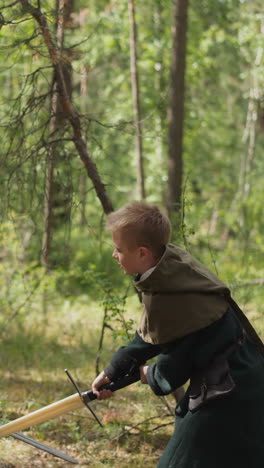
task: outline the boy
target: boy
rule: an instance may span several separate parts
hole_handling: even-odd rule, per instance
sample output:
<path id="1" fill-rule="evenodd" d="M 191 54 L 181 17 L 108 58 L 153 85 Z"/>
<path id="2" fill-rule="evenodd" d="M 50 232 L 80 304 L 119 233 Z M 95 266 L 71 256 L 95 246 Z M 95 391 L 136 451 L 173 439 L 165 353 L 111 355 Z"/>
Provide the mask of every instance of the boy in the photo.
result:
<path id="1" fill-rule="evenodd" d="M 94 381 L 92 388 L 98 399 L 108 398 L 112 393 L 108 390 L 97 391 L 100 386 L 111 381 L 115 381 L 139 367 L 142 383 L 148 384 L 156 395 L 167 395 L 190 379 L 190 385 L 185 395 L 176 407 L 176 421 L 175 431 L 158 464 L 158 468 L 246 468 L 250 465 L 255 468 L 264 468 L 264 361 L 262 353 L 262 346 L 244 315 L 230 296 L 230 291 L 221 280 L 187 252 L 169 243 L 170 225 L 168 218 L 155 206 L 142 202 L 134 202 L 111 214 L 108 219 L 108 227 L 112 233 L 115 248 L 113 257 L 126 274 L 134 275 L 135 286 L 142 295 L 142 316 L 134 339 L 128 346 L 120 348 L 114 355 L 110 363 Z M 157 363 L 148 366 L 144 363 L 158 354 Z M 256 347 L 243 328 L 253 337 Z"/>

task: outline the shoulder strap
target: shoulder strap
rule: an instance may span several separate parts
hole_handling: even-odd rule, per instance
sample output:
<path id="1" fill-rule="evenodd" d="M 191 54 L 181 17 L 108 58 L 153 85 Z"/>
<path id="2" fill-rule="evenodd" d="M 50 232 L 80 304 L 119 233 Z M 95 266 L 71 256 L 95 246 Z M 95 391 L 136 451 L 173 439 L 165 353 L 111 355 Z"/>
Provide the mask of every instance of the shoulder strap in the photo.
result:
<path id="1" fill-rule="evenodd" d="M 236 315 L 248 336 L 253 342 L 256 346 L 264 358 L 264 345 L 262 341 L 254 328 L 246 316 L 231 296 L 229 292 L 225 297 L 227 301 Z"/>

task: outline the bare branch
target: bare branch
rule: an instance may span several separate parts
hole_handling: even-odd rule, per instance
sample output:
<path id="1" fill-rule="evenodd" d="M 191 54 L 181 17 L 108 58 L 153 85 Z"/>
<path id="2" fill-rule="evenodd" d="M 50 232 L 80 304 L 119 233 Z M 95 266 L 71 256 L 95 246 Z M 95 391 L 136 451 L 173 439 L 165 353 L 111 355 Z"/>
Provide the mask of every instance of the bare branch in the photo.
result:
<path id="1" fill-rule="evenodd" d="M 102 122 L 97 119 L 90 116 L 86 116 L 88 117 L 83 117 L 90 122 L 94 122 L 101 126 L 105 128 L 120 128 L 121 130 L 127 125 L 132 125 L 135 123 L 131 120 L 126 121 L 122 121 L 112 124 L 107 124 Z"/>
<path id="2" fill-rule="evenodd" d="M 11 24 L 9 25 L 15 25 L 20 24 L 27 21 L 31 20 L 30 16 L 29 18 L 24 18 L 17 21 L 6 21 L 1 13 L 0 12 L 1 17 L 0 15 L 0 25 L 3 26 Z"/>
<path id="3" fill-rule="evenodd" d="M 6 9 L 10 8 L 16 5 L 17 4 L 21 2 L 19 0 L 15 0 L 15 1 L 7 5 L 0 8 L 0 11 Z"/>
<path id="4" fill-rule="evenodd" d="M 5 45 L 0 47 L 0 50 L 9 50 L 10 48 L 14 48 L 22 44 L 27 44 L 27 45 L 41 34 L 37 33 L 35 34 L 34 34 L 28 38 L 20 40 L 18 40 L 13 43 Z M 10 22 L 8 23 L 4 23 L 7 24 L 16 24 L 11 22 Z"/>

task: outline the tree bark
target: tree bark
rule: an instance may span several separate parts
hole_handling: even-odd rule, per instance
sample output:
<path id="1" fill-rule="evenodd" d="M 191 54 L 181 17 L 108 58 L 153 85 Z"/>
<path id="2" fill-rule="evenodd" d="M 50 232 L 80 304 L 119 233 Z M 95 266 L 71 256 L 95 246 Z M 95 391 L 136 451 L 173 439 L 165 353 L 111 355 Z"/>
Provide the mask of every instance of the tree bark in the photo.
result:
<path id="1" fill-rule="evenodd" d="M 104 211 L 107 214 L 113 211 L 113 206 L 106 192 L 105 187 L 101 180 L 95 164 L 92 160 L 87 150 L 85 142 L 82 133 L 81 123 L 79 115 L 74 109 L 68 94 L 62 65 L 64 60 L 63 56 L 55 45 L 45 17 L 39 8 L 34 7 L 26 0 L 19 0 L 25 10 L 32 15 L 39 25 L 45 43 L 49 53 L 50 59 L 54 69 L 56 82 L 57 82 L 60 99 L 66 118 L 68 119 L 71 125 L 73 133 L 73 141 L 80 157 L 86 169 L 88 175 L 92 181 L 97 195 L 100 201 Z"/>
<path id="2" fill-rule="evenodd" d="M 42 264 L 46 270 L 49 270 L 50 262 L 50 252 L 52 236 L 52 231 L 53 227 L 52 223 L 53 215 L 53 196 L 54 174 L 54 163 L 56 147 L 56 143 L 51 143 L 48 150 L 48 151 L 45 180 L 45 188 L 44 211 L 44 230 L 42 244 Z M 56 121 L 56 116 L 55 109 L 57 109 L 58 100 L 56 92 L 54 91 L 51 108 L 52 110 L 52 115 L 50 123 L 50 135 L 54 134 L 57 126 Z"/>
<path id="3" fill-rule="evenodd" d="M 139 91 L 139 78 L 137 62 L 137 29 L 135 17 L 135 9 L 134 0 L 128 0 L 129 9 L 130 17 L 130 58 L 131 78 L 133 98 L 134 114 L 134 122 L 136 131 L 135 142 L 137 161 L 137 183 L 138 187 L 139 195 L 142 200 L 145 198 L 145 185 L 144 170 L 143 149 L 141 117 L 141 113 Z"/>
<path id="4" fill-rule="evenodd" d="M 240 199 L 245 201 L 248 197 L 250 190 L 250 175 L 254 156 L 256 137 L 258 118 L 259 104 L 261 100 L 260 86 L 254 70 L 259 67 L 262 61 L 263 51 L 262 47 L 259 47 L 257 51 L 254 67 L 252 74 L 252 87 L 250 88 L 245 130 L 242 139 L 243 147 L 248 144 L 246 153 L 241 158 L 241 162 L 239 180 L 239 189 Z M 264 26 L 261 27 L 264 34 Z"/>
<path id="5" fill-rule="evenodd" d="M 53 142 L 49 144 L 46 169 L 45 186 L 44 215 L 44 229 L 42 245 L 42 264 L 48 272 L 50 266 L 50 253 L 53 225 L 52 221 L 53 219 L 53 202 L 54 180 L 54 168 L 57 144 Z M 56 79 L 54 79 L 51 103 L 51 116 L 49 130 L 49 134 L 52 139 L 58 127 L 58 116 L 60 104 Z M 61 53 L 63 47 L 65 20 L 64 10 L 65 4 L 65 0 L 58 0 L 57 9 L 57 25 L 56 32 L 57 46 Z"/>
<path id="6" fill-rule="evenodd" d="M 168 208 L 170 213 L 175 213 L 180 214 L 181 210 L 182 196 L 183 164 L 183 139 L 184 117 L 184 102 L 185 80 L 186 54 L 187 18 L 188 4 L 188 0 L 175 0 L 173 32 L 172 57 L 170 79 L 170 96 L 168 114 L 169 123 L 168 138 Z"/>
<path id="7" fill-rule="evenodd" d="M 84 226 L 87 224 L 86 213 L 87 191 L 87 178 L 84 171 L 80 175 L 80 185 L 79 183 L 80 189 L 80 226 Z M 87 80 L 87 73 L 86 68 L 83 64 L 81 74 L 80 90 L 81 100 L 81 112 L 83 115 L 87 111 L 86 106 L 86 100 L 88 91 Z"/>
<path id="8" fill-rule="evenodd" d="M 167 80 L 164 71 L 166 67 L 164 63 L 164 50 L 162 44 L 162 39 L 165 34 L 165 24 L 163 18 L 164 5 L 161 0 L 155 3 L 155 8 L 153 12 L 153 21 L 155 36 L 155 43 L 157 43 L 155 62 L 155 104 L 157 111 L 157 115 L 155 121 L 156 128 L 155 129 L 155 144 L 156 162 L 158 167 L 163 167 L 164 161 L 164 148 L 167 148 L 167 138 L 163 138 L 167 133 L 167 108 L 165 96 L 167 93 Z"/>

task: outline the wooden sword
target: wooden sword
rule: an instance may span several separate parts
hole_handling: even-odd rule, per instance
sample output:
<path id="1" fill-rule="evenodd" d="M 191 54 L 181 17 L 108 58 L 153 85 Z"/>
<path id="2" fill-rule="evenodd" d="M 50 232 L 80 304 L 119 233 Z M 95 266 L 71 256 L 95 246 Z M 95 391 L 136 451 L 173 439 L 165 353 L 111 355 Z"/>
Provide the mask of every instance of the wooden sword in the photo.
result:
<path id="1" fill-rule="evenodd" d="M 33 426 L 44 422 L 69 412 L 80 408 L 84 405 L 89 409 L 100 425 L 102 425 L 92 408 L 90 407 L 89 402 L 94 400 L 98 397 L 90 390 L 81 392 L 69 372 L 65 370 L 66 373 L 77 390 L 77 393 L 42 408 L 8 423 L 0 426 L 0 438 L 8 436 Z M 113 392 L 129 385 L 141 379 L 140 378 L 139 368 L 136 371 L 114 382 L 102 386 L 100 389 L 109 389 Z"/>

